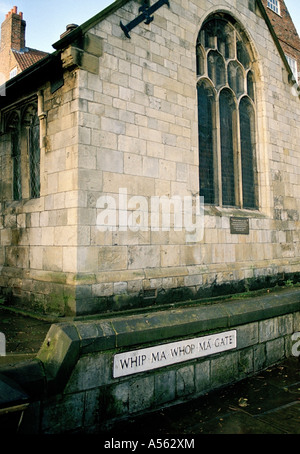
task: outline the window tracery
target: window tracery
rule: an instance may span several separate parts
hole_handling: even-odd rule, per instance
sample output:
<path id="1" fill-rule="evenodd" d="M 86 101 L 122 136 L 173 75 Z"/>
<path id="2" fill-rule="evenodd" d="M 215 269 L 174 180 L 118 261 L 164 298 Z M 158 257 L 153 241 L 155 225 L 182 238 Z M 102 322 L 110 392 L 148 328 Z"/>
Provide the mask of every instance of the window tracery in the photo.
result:
<path id="1" fill-rule="evenodd" d="M 26 198 L 38 198 L 40 194 L 40 132 L 39 119 L 37 113 L 37 104 L 34 102 L 18 107 L 6 113 L 6 133 L 10 134 L 11 152 L 11 157 L 12 191 L 12 199 L 16 201 Z"/>
<path id="2" fill-rule="evenodd" d="M 213 205 L 258 209 L 256 157 L 255 99 L 255 82 L 252 52 L 245 35 L 235 21 L 229 15 L 219 14 L 208 19 L 204 24 L 199 32 L 197 44 L 197 70 L 199 163 L 200 195 L 204 195 L 204 203 Z"/>

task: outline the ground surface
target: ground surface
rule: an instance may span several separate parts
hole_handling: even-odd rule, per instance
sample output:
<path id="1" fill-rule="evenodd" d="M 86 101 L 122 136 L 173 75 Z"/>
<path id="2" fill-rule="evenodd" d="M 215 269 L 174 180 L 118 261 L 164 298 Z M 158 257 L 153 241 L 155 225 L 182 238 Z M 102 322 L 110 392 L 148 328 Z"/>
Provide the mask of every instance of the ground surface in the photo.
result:
<path id="1" fill-rule="evenodd" d="M 300 434 L 300 362 L 297 357 L 292 357 L 273 367 L 267 369 L 253 377 L 248 378 L 240 382 L 209 393 L 193 401 L 163 409 L 157 412 L 132 418 L 126 421 L 117 423 L 108 433 L 123 439 L 132 440 L 137 435 L 146 437 L 155 434 L 155 438 L 180 435 L 227 434 L 290 434 L 295 435 Z"/>
<path id="2" fill-rule="evenodd" d="M 22 315 L 15 312 L 7 311 L 1 308 L 0 309 L 0 331 L 5 335 L 6 341 L 6 355 L 15 354 L 30 354 L 37 353 L 51 325 L 51 322 Z"/>

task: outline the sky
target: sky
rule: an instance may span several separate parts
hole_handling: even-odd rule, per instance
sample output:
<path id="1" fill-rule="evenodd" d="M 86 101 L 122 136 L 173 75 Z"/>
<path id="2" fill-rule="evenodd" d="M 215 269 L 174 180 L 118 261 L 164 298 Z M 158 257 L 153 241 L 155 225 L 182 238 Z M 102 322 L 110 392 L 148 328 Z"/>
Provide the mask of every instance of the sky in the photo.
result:
<path id="1" fill-rule="evenodd" d="M 110 0 L 16 0 L 0 0 L 0 24 L 5 18 L 5 14 L 10 11 L 15 4 L 18 8 L 18 12 L 22 12 L 26 23 L 26 46 L 48 52 L 54 52 L 52 44 L 59 40 L 60 36 L 65 30 L 67 24 L 74 23 L 80 25 L 101 11 L 114 1 Z M 285 0 L 286 5 L 291 15 L 300 36 L 300 15 L 299 0 Z"/>

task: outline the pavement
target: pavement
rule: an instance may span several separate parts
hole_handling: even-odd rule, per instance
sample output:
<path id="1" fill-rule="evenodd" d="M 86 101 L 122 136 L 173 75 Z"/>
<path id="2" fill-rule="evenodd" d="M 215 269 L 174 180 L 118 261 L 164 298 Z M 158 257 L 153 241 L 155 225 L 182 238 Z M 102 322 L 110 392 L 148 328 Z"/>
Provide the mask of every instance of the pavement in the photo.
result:
<path id="1" fill-rule="evenodd" d="M 116 423 L 105 435 L 116 435 L 120 438 L 124 437 L 128 439 L 137 435 L 145 436 L 165 437 L 171 435 L 183 436 L 227 434 L 235 435 L 240 434 L 258 434 L 271 435 L 278 434 L 300 434 L 300 362 L 298 358 L 292 357 L 283 362 L 252 377 L 230 386 L 211 392 L 192 401 L 174 406 L 152 413 L 140 416 Z"/>
<path id="2" fill-rule="evenodd" d="M 53 320 L 42 319 L 19 311 L 15 311 L 11 309 L 4 309 L 0 305 L 0 333 L 4 333 L 6 344 L 6 356 L 0 356 L 0 366 L 5 364 L 14 363 L 18 361 L 27 359 L 36 356 L 44 340 Z"/>
<path id="3" fill-rule="evenodd" d="M 300 356 L 290 358 L 249 378 L 227 387 L 211 392 L 192 401 L 179 404 L 154 412 L 120 421 L 101 435 L 106 438 L 112 436 L 119 439 L 152 436 L 164 438 L 170 435 L 193 436 L 209 434 L 300 434 Z M 0 365 L 14 362 L 35 356 L 44 340 L 52 321 L 32 317 L 0 308 L 0 332 L 4 333 L 6 338 L 6 356 L 0 357 Z"/>

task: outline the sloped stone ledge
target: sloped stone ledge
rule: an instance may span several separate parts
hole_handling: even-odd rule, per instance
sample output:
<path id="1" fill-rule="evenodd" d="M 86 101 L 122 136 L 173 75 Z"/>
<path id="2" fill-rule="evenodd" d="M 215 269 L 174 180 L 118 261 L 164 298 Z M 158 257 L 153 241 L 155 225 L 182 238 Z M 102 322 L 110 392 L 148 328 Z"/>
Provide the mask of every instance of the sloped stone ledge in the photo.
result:
<path id="1" fill-rule="evenodd" d="M 125 314 L 105 319 L 75 320 L 52 325 L 36 358 L 26 361 L 0 367 L 1 376 L 13 380 L 28 397 L 29 404 L 24 417 L 24 431 L 39 433 L 59 433 L 72 430 L 96 428 L 107 421 L 152 408 L 199 396 L 203 393 L 246 377 L 291 355 L 292 334 L 300 331 L 300 291 L 296 288 L 258 297 L 219 302 L 132 315 Z M 112 363 L 115 353 L 132 350 L 224 331 L 233 328 L 237 331 L 237 350 L 209 356 L 203 359 L 186 362 L 166 368 L 117 379 L 113 378 Z M 141 387 L 145 388 L 146 398 L 139 397 Z"/>
<path id="2" fill-rule="evenodd" d="M 0 372 L 19 383 L 21 387 L 35 399 L 47 395 L 53 395 L 63 391 L 78 360 L 82 355 L 111 350 L 124 350 L 134 348 L 141 348 L 147 345 L 159 344 L 167 341 L 180 339 L 239 326 L 294 313 L 295 320 L 294 324 L 296 329 L 300 330 L 300 290 L 292 289 L 284 292 L 273 293 L 263 296 L 188 307 L 154 312 L 149 312 L 137 315 L 126 315 L 105 319 L 94 319 L 86 321 L 71 321 L 52 325 L 36 358 L 31 360 L 0 368 Z"/>

